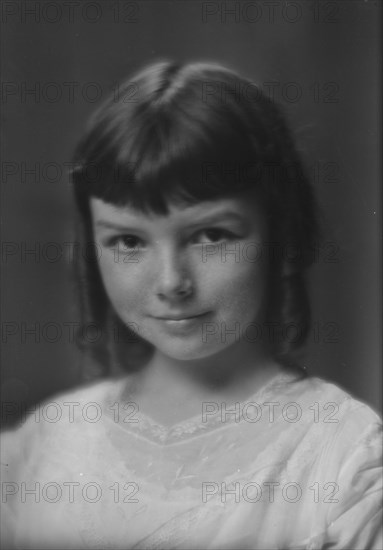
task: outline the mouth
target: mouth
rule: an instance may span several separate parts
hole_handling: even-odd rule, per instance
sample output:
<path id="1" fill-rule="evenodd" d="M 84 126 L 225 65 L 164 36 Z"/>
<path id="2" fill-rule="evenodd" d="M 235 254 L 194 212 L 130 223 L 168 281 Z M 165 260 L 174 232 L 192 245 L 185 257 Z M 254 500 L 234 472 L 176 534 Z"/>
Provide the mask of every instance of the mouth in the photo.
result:
<path id="1" fill-rule="evenodd" d="M 165 321 L 175 321 L 173 322 L 185 321 L 202 317 L 208 313 L 208 312 L 199 314 L 191 315 L 183 315 L 185 314 L 166 316 L 158 316 L 154 318 Z"/>
<path id="2" fill-rule="evenodd" d="M 154 319 L 160 323 L 164 327 L 173 332 L 181 333 L 195 330 L 199 327 L 202 320 L 208 316 L 212 312 L 207 312 L 202 314 L 190 315 L 176 315 L 168 316 L 154 317 Z"/>

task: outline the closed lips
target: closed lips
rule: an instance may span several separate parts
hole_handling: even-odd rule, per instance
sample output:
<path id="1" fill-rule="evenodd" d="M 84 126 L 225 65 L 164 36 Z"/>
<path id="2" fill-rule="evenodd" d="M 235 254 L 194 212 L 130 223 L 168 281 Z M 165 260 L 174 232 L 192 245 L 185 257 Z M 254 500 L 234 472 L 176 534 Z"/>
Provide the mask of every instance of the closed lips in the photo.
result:
<path id="1" fill-rule="evenodd" d="M 156 317 L 156 318 L 164 320 L 168 320 L 175 321 L 190 319 L 202 316 L 206 314 L 207 313 L 203 313 L 201 314 L 192 315 L 186 316 L 185 315 L 179 316 L 160 316 Z"/>

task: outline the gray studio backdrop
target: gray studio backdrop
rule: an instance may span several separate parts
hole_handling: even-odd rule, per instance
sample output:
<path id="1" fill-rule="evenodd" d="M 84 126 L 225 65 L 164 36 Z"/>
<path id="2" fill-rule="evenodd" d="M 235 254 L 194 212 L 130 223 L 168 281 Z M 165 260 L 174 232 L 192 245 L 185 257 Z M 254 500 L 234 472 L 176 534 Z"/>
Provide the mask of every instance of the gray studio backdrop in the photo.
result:
<path id="1" fill-rule="evenodd" d="M 379 224 L 379 131 L 378 111 L 381 86 L 379 79 L 380 2 L 363 0 L 274 2 L 126 1 L 100 1 L 92 2 L 50 2 L 26 1 L 2 2 L 2 54 L 3 70 L 2 105 L 5 139 L 2 146 L 2 353 L 3 401 L 7 404 L 2 419 L 10 424 L 19 414 L 9 408 L 9 402 L 31 404 L 77 384 L 80 378 L 79 353 L 74 345 L 72 330 L 76 321 L 68 244 L 73 241 L 73 206 L 67 169 L 75 143 L 89 115 L 123 77 L 144 64 L 163 58 L 181 60 L 213 59 L 237 69 L 283 105 L 311 173 L 323 212 L 324 244 L 312 273 L 311 286 L 314 322 L 304 361 L 312 374 L 328 378 L 375 407 L 380 406 L 380 295 L 378 234 Z"/>

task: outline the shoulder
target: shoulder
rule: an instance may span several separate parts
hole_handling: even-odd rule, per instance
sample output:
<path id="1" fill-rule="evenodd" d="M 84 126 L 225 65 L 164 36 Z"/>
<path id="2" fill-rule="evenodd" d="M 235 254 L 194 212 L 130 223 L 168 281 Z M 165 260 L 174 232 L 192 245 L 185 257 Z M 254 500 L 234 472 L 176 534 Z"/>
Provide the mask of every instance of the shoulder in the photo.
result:
<path id="1" fill-rule="evenodd" d="M 21 416 L 19 424 L 15 429 L 9 430 L 2 433 L 2 437 L 18 432 L 23 429 L 27 431 L 37 424 L 42 426 L 54 425 L 58 428 L 62 421 L 67 421 L 71 423 L 76 423 L 85 420 L 91 421 L 92 412 L 95 417 L 98 410 L 104 410 L 114 399 L 118 398 L 119 392 L 124 388 L 128 381 L 128 377 L 123 378 L 109 379 L 98 381 L 85 385 L 83 385 L 71 390 L 54 394 L 42 401 L 27 408 Z"/>
<path id="2" fill-rule="evenodd" d="M 316 448 L 320 456 L 333 464 L 337 463 L 339 467 L 353 455 L 362 461 L 374 456 L 378 459 L 381 455 L 382 420 L 379 416 L 369 405 L 354 397 L 344 389 L 335 384 L 316 377 L 295 378 L 291 376 L 279 391 L 279 409 L 282 413 L 281 417 L 291 423 L 291 428 L 298 438 L 305 436 L 306 440 L 310 439 L 312 446 Z M 286 422 L 281 424 L 286 428 Z"/>
<path id="3" fill-rule="evenodd" d="M 102 405 L 120 391 L 126 384 L 130 377 L 120 377 L 116 378 L 105 379 L 84 385 L 78 387 L 72 390 L 56 394 L 41 403 L 41 407 L 46 407 L 53 403 L 57 403 L 61 405 L 65 403 L 79 403 L 83 405 L 90 403 L 96 403 Z"/>
<path id="4" fill-rule="evenodd" d="M 340 470 L 349 469 L 354 472 L 368 467 L 379 469 L 382 456 L 382 421 L 379 415 L 368 405 L 335 384 L 316 377 L 308 377 L 299 381 L 293 382 L 287 390 L 287 394 L 292 401 L 295 396 L 302 409 L 310 410 L 310 432 L 317 439 L 327 463 L 338 464 Z"/>
<path id="5" fill-rule="evenodd" d="M 376 424 L 381 425 L 382 421 L 380 417 L 372 407 L 352 395 L 346 390 L 335 384 L 317 377 L 307 377 L 297 380 L 293 380 L 285 387 L 285 396 L 292 400 L 295 398 L 303 404 L 312 406 L 319 405 L 320 407 L 329 411 L 334 410 L 334 417 L 346 425 L 350 426 L 353 424 L 357 426 L 372 424 Z"/>
<path id="6" fill-rule="evenodd" d="M 30 408 L 24 415 L 16 428 L 1 433 L 1 463 L 7 468 L 18 464 L 26 465 L 38 460 L 40 455 L 50 453 L 51 456 L 60 455 L 66 446 L 73 448 L 84 446 L 85 439 L 93 437 L 100 433 L 103 418 L 108 407 L 116 401 L 121 390 L 126 384 L 126 378 L 119 378 L 100 381 L 65 392 L 54 395 Z"/>

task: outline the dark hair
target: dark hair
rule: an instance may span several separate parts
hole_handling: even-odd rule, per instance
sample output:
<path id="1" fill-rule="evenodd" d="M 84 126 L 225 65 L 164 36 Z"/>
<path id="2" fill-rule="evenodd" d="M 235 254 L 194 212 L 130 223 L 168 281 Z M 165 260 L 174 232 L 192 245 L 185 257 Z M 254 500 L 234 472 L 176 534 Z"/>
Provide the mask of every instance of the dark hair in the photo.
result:
<path id="1" fill-rule="evenodd" d="M 73 176 L 75 197 L 80 217 L 79 230 L 86 241 L 93 241 L 89 203 L 90 196 L 117 205 L 129 204 L 144 212 L 167 213 L 169 203 L 178 201 L 190 204 L 249 192 L 262 202 L 268 221 L 271 246 L 268 319 L 276 329 L 272 339 L 272 353 L 280 362 L 289 364 L 306 339 L 310 324 L 310 310 L 304 275 L 306 268 L 313 262 L 318 230 L 316 207 L 312 189 L 280 109 L 252 83 L 226 68 L 214 63 L 197 63 L 179 64 L 165 61 L 151 65 L 120 86 L 119 97 L 111 96 L 94 114 L 75 153 Z M 135 349 L 145 349 L 145 343 L 124 326 L 112 309 L 103 287 L 95 256 L 86 262 L 80 254 L 78 267 L 81 282 L 83 321 L 96 323 L 103 334 L 98 343 L 89 345 L 93 358 L 107 366 L 112 360 L 110 354 L 116 351 L 112 328 L 119 342 L 127 341 L 133 358 Z M 286 327 L 298 327 L 296 338 L 286 338 Z M 133 359 L 128 364 L 125 368 L 134 368 Z"/>

